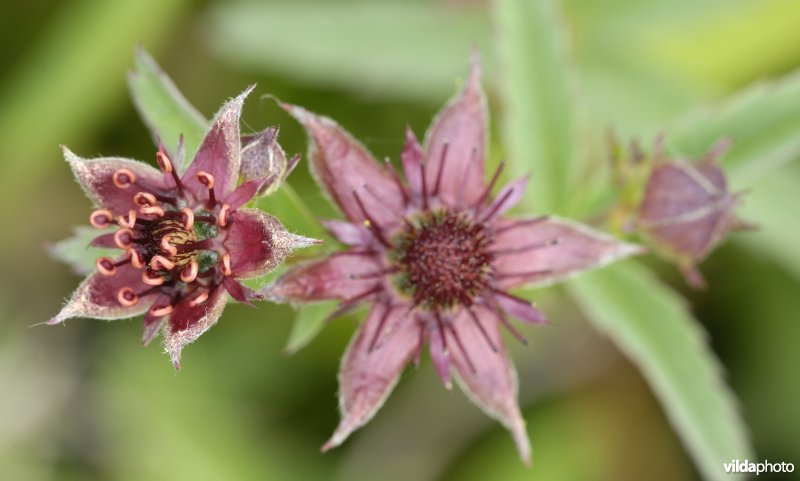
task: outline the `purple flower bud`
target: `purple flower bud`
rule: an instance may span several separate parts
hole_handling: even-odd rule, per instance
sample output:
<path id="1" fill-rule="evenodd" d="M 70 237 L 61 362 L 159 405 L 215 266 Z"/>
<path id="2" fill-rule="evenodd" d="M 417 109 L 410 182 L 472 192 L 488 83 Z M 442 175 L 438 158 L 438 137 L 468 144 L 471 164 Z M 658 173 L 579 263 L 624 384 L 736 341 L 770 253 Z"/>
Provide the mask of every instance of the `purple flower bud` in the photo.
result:
<path id="1" fill-rule="evenodd" d="M 693 288 L 702 288 L 707 284 L 695 266 L 707 256 L 724 238 L 730 230 L 753 227 L 736 218 L 735 209 L 740 201 L 740 194 L 729 191 L 725 175 L 717 161 L 729 149 L 730 141 L 724 140 L 719 142 L 698 162 L 666 159 L 661 152 L 660 142 L 657 142 L 654 154 L 655 163 L 649 176 L 635 221 L 637 230 L 656 252 L 679 265 L 687 281 Z"/>

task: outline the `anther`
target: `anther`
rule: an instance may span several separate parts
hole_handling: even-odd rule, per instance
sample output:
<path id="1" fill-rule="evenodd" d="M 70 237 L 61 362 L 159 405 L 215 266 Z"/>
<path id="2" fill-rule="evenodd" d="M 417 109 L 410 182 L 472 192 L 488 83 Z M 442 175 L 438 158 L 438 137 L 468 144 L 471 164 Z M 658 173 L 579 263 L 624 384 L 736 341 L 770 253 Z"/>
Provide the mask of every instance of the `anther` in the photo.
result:
<path id="1" fill-rule="evenodd" d="M 160 306 L 154 305 L 149 309 L 149 314 L 154 317 L 162 317 L 172 313 L 175 308 L 171 305 Z"/>
<path id="2" fill-rule="evenodd" d="M 204 171 L 199 171 L 196 176 L 199 182 L 208 188 L 209 192 L 209 204 L 212 206 L 216 204 L 216 201 L 214 189 L 214 183 L 215 185 L 214 176 Z"/>
<path id="3" fill-rule="evenodd" d="M 217 220 L 217 224 L 221 227 L 225 227 L 227 224 L 227 217 L 230 209 L 230 205 L 228 204 L 223 204 L 223 205 L 220 210 Z"/>
<path id="4" fill-rule="evenodd" d="M 120 228 L 114 235 L 114 239 L 115 243 L 120 249 L 127 250 L 131 248 L 133 244 L 133 236 L 134 232 L 129 228 Z"/>
<path id="5" fill-rule="evenodd" d="M 165 213 L 164 209 L 158 206 L 148 205 L 140 207 L 140 213 L 147 215 L 155 215 L 158 217 L 163 217 Z"/>
<path id="6" fill-rule="evenodd" d="M 92 211 L 90 218 L 90 224 L 94 227 L 100 229 L 107 227 L 112 223 L 113 215 L 109 210 L 103 209 Z"/>
<path id="7" fill-rule="evenodd" d="M 173 172 L 173 165 L 169 157 L 160 150 L 156 152 L 156 159 L 159 166 L 162 171 L 163 172 L 168 174 Z"/>
<path id="8" fill-rule="evenodd" d="M 193 282 L 196 278 L 198 273 L 199 267 L 198 263 L 194 260 L 191 260 L 189 264 L 182 270 L 180 275 L 180 279 L 187 284 Z"/>
<path id="9" fill-rule="evenodd" d="M 123 215 L 118 217 L 117 221 L 119 226 L 124 228 L 133 229 L 135 225 L 137 216 L 135 210 L 130 210 L 127 216 Z"/>
<path id="10" fill-rule="evenodd" d="M 143 283 L 152 286 L 160 286 L 165 282 L 163 277 L 152 271 L 148 270 L 143 270 L 141 278 Z"/>
<path id="11" fill-rule="evenodd" d="M 194 222 L 194 212 L 189 207 L 185 207 L 180 210 L 184 216 L 184 228 L 188 231 L 192 229 Z"/>
<path id="12" fill-rule="evenodd" d="M 143 255 L 135 249 L 132 249 L 129 251 L 130 255 L 131 265 L 137 269 L 141 269 L 145 267 L 145 261 Z"/>
<path id="13" fill-rule="evenodd" d="M 112 176 L 112 181 L 117 188 L 123 189 L 127 189 L 132 184 L 136 181 L 136 177 L 134 173 L 128 169 L 122 168 L 116 171 Z"/>
<path id="14" fill-rule="evenodd" d="M 162 237 L 160 243 L 161 250 L 165 253 L 172 257 L 176 256 L 178 252 L 177 248 L 171 244 L 170 245 L 171 235 L 167 234 Z"/>
<path id="15" fill-rule="evenodd" d="M 116 266 L 113 261 L 109 258 L 105 257 L 101 257 L 96 260 L 96 267 L 98 271 L 101 275 L 108 276 L 112 276 L 117 272 Z"/>
<path id="16" fill-rule="evenodd" d="M 232 273 L 231 266 L 231 259 L 230 254 L 226 252 L 221 256 L 222 274 L 229 277 Z"/>
<path id="17" fill-rule="evenodd" d="M 117 299 L 120 304 L 126 307 L 130 307 L 134 305 L 138 302 L 138 296 L 131 287 L 123 287 L 118 291 L 117 295 Z"/>
<path id="18" fill-rule="evenodd" d="M 171 270 L 175 267 L 175 263 L 164 257 L 165 256 L 157 255 L 151 259 L 150 264 L 150 268 L 156 271 L 163 270 Z"/>
<path id="19" fill-rule="evenodd" d="M 155 205 L 157 201 L 155 195 L 145 192 L 139 192 L 135 194 L 133 199 L 134 203 L 140 206 Z"/>
<path id="20" fill-rule="evenodd" d="M 207 292 L 203 292 L 188 302 L 190 307 L 194 307 L 200 304 L 201 304 L 207 300 L 209 296 Z"/>

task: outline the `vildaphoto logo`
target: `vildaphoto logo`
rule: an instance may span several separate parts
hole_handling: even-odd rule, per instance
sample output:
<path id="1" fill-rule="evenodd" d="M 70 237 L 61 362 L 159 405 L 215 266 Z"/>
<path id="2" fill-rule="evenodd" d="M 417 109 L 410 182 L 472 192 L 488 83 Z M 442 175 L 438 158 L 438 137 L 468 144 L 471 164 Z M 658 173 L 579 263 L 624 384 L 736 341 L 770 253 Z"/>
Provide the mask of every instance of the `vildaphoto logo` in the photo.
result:
<path id="1" fill-rule="evenodd" d="M 757 475 L 764 473 L 790 473 L 794 472 L 794 463 L 780 462 L 771 463 L 767 460 L 760 462 L 751 462 L 746 459 L 741 461 L 733 459 L 730 463 L 722 463 L 726 473 L 754 473 Z"/>

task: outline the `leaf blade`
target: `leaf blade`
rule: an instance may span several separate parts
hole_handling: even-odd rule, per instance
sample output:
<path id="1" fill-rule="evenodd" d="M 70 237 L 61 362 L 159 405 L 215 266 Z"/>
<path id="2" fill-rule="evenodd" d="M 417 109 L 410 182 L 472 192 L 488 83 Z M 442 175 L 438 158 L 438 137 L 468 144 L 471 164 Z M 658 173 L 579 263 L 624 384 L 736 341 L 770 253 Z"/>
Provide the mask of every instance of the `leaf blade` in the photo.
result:
<path id="1" fill-rule="evenodd" d="M 325 325 L 329 315 L 337 309 L 338 301 L 325 301 L 316 303 L 306 304 L 298 308 L 295 317 L 289 337 L 283 350 L 287 354 L 293 354 L 306 346 L 318 335 Z"/>
<path id="2" fill-rule="evenodd" d="M 734 459 L 754 459 L 743 420 L 737 411 L 734 396 L 723 382 L 719 365 L 705 343 L 704 334 L 690 314 L 679 296 L 662 284 L 643 267 L 629 261 L 606 269 L 590 273 L 569 284 L 570 292 L 598 329 L 610 337 L 618 346 L 640 369 L 661 403 L 668 417 L 689 451 L 704 478 L 711 480 L 741 479 L 725 472 L 722 464 Z"/>
<path id="3" fill-rule="evenodd" d="M 190 104 L 156 62 L 142 47 L 137 49 L 135 60 L 135 69 L 128 75 L 128 85 L 134 104 L 142 119 L 155 136 L 159 137 L 168 149 L 173 153 L 182 135 L 185 148 L 184 165 L 178 168 L 182 171 L 193 158 L 208 128 L 208 121 Z"/>
<path id="4" fill-rule="evenodd" d="M 527 189 L 524 200 L 528 207 L 543 212 L 556 212 L 564 207 L 563 198 L 567 190 L 574 156 L 573 141 L 575 122 L 571 88 L 573 80 L 566 59 L 566 40 L 555 2 L 549 1 L 502 0 L 497 2 L 494 14 L 500 36 L 498 48 L 503 74 L 502 94 L 504 99 L 504 116 L 501 127 L 509 155 L 509 172 L 515 176 L 533 174 L 534 188 Z"/>

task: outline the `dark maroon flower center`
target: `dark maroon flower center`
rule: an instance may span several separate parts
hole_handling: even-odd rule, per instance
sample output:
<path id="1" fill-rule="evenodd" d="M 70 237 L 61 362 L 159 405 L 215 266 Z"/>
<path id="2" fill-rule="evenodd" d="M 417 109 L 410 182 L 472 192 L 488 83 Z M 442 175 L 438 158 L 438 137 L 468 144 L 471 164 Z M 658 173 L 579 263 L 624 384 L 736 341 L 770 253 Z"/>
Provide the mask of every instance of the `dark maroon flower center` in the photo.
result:
<path id="1" fill-rule="evenodd" d="M 231 259 L 219 238 L 220 230 L 231 226 L 230 206 L 217 200 L 214 193 L 214 177 L 202 171 L 197 174 L 198 179 L 207 189 L 207 197 L 199 199 L 186 189 L 173 168 L 171 160 L 161 151 L 157 155 L 159 165 L 165 176 L 165 187 L 152 190 L 139 185 L 135 174 L 127 169 L 120 169 L 112 176 L 113 188 L 132 191 L 134 203 L 138 208 L 116 218 L 106 209 L 94 211 L 90 217 L 91 225 L 103 229 L 116 221 L 120 228 L 115 233 L 100 236 L 93 242 L 97 245 L 112 245 L 124 251 L 124 255 L 116 261 L 105 257 L 97 259 L 96 264 L 99 274 L 110 277 L 117 274 L 117 268 L 127 264 L 141 271 L 141 282 L 148 287 L 136 291 L 132 285 L 119 288 L 117 299 L 122 306 L 134 306 L 144 295 L 161 294 L 147 314 L 155 319 L 170 314 L 179 301 L 188 299 L 191 307 L 207 301 L 211 293 L 222 283 L 224 276 L 231 275 Z"/>
<path id="2" fill-rule="evenodd" d="M 456 304 L 468 306 L 473 305 L 473 299 L 485 289 L 489 280 L 492 255 L 489 250 L 491 239 L 489 232 L 483 224 L 474 222 L 467 214 L 446 210 L 424 214 L 414 223 L 409 223 L 398 237 L 394 258 L 400 273 L 398 285 L 402 291 L 412 296 L 416 304 L 435 310 L 449 308 Z"/>

